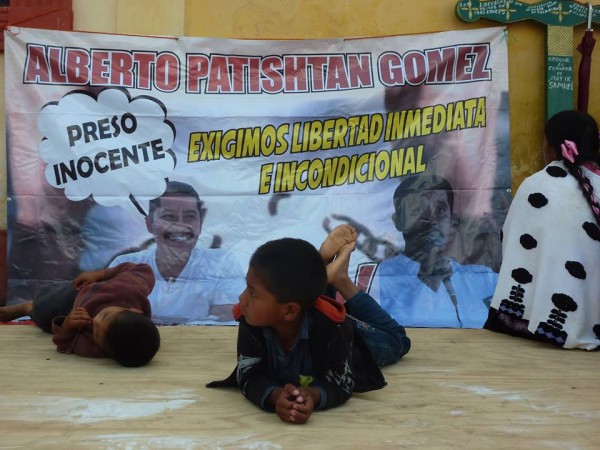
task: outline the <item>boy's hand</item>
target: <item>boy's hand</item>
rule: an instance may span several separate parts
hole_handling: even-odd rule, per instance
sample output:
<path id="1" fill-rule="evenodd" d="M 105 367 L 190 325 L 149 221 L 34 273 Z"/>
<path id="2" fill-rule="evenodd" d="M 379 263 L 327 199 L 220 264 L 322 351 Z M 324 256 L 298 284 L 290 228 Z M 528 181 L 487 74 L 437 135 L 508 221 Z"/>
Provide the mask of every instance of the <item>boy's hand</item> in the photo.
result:
<path id="1" fill-rule="evenodd" d="M 102 269 L 100 270 L 83 272 L 76 277 L 73 282 L 73 287 L 78 290 L 79 290 L 89 284 L 96 282 L 105 280 L 106 270 Z"/>
<path id="2" fill-rule="evenodd" d="M 290 412 L 290 421 L 294 423 L 302 424 L 306 423 L 314 411 L 315 403 L 315 399 L 310 389 L 301 387 L 291 393 L 296 395 L 295 401 Z"/>
<path id="3" fill-rule="evenodd" d="M 298 388 L 291 384 L 286 384 L 279 392 L 275 401 L 275 410 L 280 419 L 286 422 L 301 424 L 306 423 L 314 410 L 314 399 L 307 388 Z"/>
<path id="4" fill-rule="evenodd" d="M 91 321 L 91 318 L 85 308 L 81 307 L 73 308 L 62 324 L 62 328 L 67 329 L 77 329 L 83 327 Z"/>

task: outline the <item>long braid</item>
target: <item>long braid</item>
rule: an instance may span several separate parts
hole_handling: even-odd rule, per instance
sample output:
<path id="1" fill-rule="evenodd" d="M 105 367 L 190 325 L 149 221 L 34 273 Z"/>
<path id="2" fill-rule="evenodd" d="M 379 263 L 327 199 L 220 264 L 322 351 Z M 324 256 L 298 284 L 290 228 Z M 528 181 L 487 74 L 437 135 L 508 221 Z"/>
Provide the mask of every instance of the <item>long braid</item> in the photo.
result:
<path id="1" fill-rule="evenodd" d="M 583 194 L 593 213 L 596 223 L 600 228 L 600 205 L 596 196 L 590 180 L 586 175 L 582 167 L 587 161 L 600 166 L 600 139 L 597 122 L 592 116 L 584 112 L 573 110 L 564 110 L 551 117 L 546 123 L 544 130 L 547 143 L 555 150 L 567 168 L 570 174 L 575 177 Z"/>
<path id="2" fill-rule="evenodd" d="M 594 193 L 593 187 L 589 179 L 585 174 L 581 167 L 574 164 L 565 159 L 563 160 L 569 171 L 577 180 L 585 198 L 590 206 L 598 226 L 600 227 L 600 205 Z"/>

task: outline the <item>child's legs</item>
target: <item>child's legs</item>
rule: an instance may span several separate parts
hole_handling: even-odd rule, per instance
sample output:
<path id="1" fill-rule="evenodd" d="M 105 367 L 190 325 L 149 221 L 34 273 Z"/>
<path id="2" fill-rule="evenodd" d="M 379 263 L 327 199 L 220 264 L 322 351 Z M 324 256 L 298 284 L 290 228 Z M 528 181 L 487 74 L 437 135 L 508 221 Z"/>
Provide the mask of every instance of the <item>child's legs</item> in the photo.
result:
<path id="1" fill-rule="evenodd" d="M 72 287 L 71 282 L 64 282 L 36 297 L 33 302 L 33 307 L 30 315 L 33 321 L 44 331 L 48 333 L 52 333 L 52 320 L 58 316 L 67 316 L 72 309 L 78 291 Z"/>
<path id="2" fill-rule="evenodd" d="M 0 306 L 0 322 L 9 322 L 16 319 L 30 315 L 32 309 L 33 301 L 28 301 L 10 305 L 4 306 Z"/>
<path id="3" fill-rule="evenodd" d="M 379 366 L 383 366 L 395 363 L 410 350 L 410 340 L 406 335 L 405 329 L 400 325 L 370 296 L 362 291 L 344 304 L 350 318 L 353 322 L 357 331 L 368 346 L 376 362 Z"/>
<path id="4" fill-rule="evenodd" d="M 357 238 L 357 233 L 355 229 L 349 225 L 343 223 L 332 230 L 321 245 L 319 251 L 326 264 L 329 264 L 344 245 L 355 242 Z"/>

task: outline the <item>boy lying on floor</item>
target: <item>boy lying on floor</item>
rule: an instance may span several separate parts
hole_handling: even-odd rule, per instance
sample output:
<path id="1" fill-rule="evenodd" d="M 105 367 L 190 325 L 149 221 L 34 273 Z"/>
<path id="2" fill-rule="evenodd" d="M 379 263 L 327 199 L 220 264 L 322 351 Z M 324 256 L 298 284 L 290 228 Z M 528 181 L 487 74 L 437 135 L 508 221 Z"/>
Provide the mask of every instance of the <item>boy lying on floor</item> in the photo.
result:
<path id="1" fill-rule="evenodd" d="M 264 410 L 275 411 L 282 421 L 304 424 L 315 410 L 331 408 L 347 401 L 353 392 L 364 392 L 382 388 L 386 384 L 379 367 L 396 362 L 410 350 L 410 341 L 403 328 L 367 294 L 359 290 L 349 278 L 348 269 L 350 256 L 355 247 L 357 232 L 349 225 L 341 225 L 332 231 L 318 251 L 308 242 L 298 239 L 286 238 L 267 242 L 258 248 L 251 258 L 246 280 L 247 286 L 234 310 L 234 315 L 239 321 L 237 352 L 238 362 L 236 369 L 226 380 L 209 383 L 206 387 L 239 386 L 243 395 Z M 339 291 L 346 301 L 343 305 L 323 294 L 328 284 Z"/>
<path id="2" fill-rule="evenodd" d="M 145 365 L 153 358 L 160 346 L 160 337 L 157 327 L 151 320 L 151 308 L 147 298 L 154 285 L 154 277 L 151 267 L 145 264 L 124 263 L 115 267 L 96 271 L 83 272 L 69 285 L 42 294 L 31 301 L 0 307 L 0 321 L 6 322 L 28 315 L 43 331 L 54 334 L 53 340 L 59 352 L 75 354 L 88 357 L 110 357 L 123 366 L 136 367 Z"/>

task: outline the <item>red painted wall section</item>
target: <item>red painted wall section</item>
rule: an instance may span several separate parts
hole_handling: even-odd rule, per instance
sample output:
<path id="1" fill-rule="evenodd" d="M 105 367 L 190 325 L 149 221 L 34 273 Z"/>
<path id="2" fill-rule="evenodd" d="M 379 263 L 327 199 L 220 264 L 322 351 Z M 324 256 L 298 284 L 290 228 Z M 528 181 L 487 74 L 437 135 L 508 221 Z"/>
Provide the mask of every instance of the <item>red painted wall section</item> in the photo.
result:
<path id="1" fill-rule="evenodd" d="M 32 28 L 40 28 L 58 30 L 73 30 L 73 21 L 72 0 L 11 0 L 9 7 L 0 7 L 0 28 L 2 32 L 0 36 L 0 51 L 4 51 L 4 29 L 8 26 L 18 26 Z"/>

